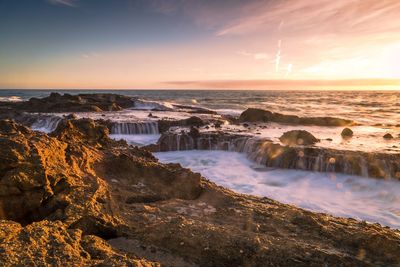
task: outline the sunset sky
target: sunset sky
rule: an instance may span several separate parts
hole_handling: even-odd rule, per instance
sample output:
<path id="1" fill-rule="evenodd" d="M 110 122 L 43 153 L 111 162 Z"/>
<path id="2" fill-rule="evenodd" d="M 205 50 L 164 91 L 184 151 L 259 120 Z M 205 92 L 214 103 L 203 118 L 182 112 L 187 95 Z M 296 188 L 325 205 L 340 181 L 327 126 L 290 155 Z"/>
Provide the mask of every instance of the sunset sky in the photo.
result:
<path id="1" fill-rule="evenodd" d="M 0 0 L 0 88 L 212 88 L 266 88 L 277 85 L 293 86 L 298 85 L 400 85 L 400 0 L 242 0 L 50 0 Z"/>

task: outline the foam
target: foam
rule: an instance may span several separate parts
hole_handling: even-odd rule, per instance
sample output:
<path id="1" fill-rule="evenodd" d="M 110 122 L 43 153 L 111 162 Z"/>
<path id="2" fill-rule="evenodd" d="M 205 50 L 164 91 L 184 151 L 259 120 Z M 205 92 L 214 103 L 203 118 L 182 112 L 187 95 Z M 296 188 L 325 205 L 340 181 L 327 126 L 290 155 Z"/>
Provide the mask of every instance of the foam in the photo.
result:
<path id="1" fill-rule="evenodd" d="M 114 134 L 110 134 L 109 137 L 116 140 L 125 140 L 129 144 L 140 146 L 143 146 L 156 143 L 160 137 L 162 135 L 158 134 L 140 134 L 132 135 Z"/>
<path id="2" fill-rule="evenodd" d="M 154 154 L 163 162 L 181 163 L 183 167 L 189 168 L 196 172 L 200 172 L 204 176 L 217 184 L 228 188 L 240 193 L 269 197 L 284 203 L 291 204 L 313 211 L 322 212 L 342 217 L 350 217 L 371 222 L 377 222 L 395 228 L 400 228 L 400 182 L 374 179 L 341 174 L 319 173 L 293 170 L 269 169 L 256 165 L 240 153 L 220 151 L 182 151 L 180 152 L 163 152 Z"/>

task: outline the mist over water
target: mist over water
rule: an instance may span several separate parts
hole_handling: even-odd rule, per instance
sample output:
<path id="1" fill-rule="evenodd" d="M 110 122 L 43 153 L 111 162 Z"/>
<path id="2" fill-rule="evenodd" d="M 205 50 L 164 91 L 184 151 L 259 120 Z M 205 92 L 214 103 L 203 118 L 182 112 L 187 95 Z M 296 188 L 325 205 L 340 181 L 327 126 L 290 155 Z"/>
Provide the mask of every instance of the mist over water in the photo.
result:
<path id="1" fill-rule="evenodd" d="M 179 163 L 183 166 L 201 174 L 205 177 L 219 185 L 226 187 L 240 193 L 265 196 L 284 203 L 291 204 L 313 211 L 326 213 L 343 217 L 350 217 L 371 222 L 377 222 L 384 225 L 400 229 L 400 185 L 399 181 L 381 180 L 335 173 L 323 173 L 293 170 L 269 169 L 258 165 L 248 160 L 244 154 L 234 152 L 216 151 L 182 151 L 180 152 L 164 152 L 156 153 L 156 157 L 162 162 L 169 163 Z"/>

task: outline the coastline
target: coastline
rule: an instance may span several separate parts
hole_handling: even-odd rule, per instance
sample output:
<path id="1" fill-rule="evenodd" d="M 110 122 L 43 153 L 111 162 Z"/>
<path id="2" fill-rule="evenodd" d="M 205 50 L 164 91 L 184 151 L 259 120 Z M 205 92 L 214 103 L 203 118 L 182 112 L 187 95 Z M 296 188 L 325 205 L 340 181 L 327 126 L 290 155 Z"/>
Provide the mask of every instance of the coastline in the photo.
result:
<path id="1" fill-rule="evenodd" d="M 7 254 L 17 255 L 14 260 L 28 264 L 33 261 L 33 255 L 40 254 L 35 260 L 46 262 L 56 262 L 67 258 L 71 264 L 127 264 L 150 266 L 164 265 L 217 266 L 257 265 L 258 264 L 303 266 L 329 264 L 349 266 L 360 265 L 397 265 L 400 261 L 400 231 L 377 225 L 308 211 L 267 198 L 240 194 L 218 186 L 200 175 L 182 167 L 178 164 L 162 164 L 147 150 L 129 145 L 124 141 L 116 141 L 109 138 L 110 127 L 107 121 L 70 117 L 61 118 L 49 134 L 34 132 L 22 125 L 6 120 L 0 121 L 2 184 L 2 242 L 0 246 L 6 253 L 2 253 L 4 262 L 13 264 Z M 92 111 L 102 113 L 104 109 L 117 111 L 134 105 L 131 98 L 106 95 L 100 97 L 95 95 L 81 96 L 82 103 L 71 105 L 71 98 L 54 95 L 45 100 L 35 100 L 28 107 L 23 103 L 10 104 L 0 119 L 13 119 L 20 123 L 31 126 L 35 121 L 24 111 L 39 112 L 63 112 Z M 200 123 L 216 125 L 229 118 L 221 117 L 215 118 L 209 114 L 210 120 L 196 119 L 170 120 L 165 128 L 175 127 L 180 134 L 198 138 L 203 134 L 194 130 Z M 75 249 L 57 251 L 50 256 L 44 247 L 56 241 L 61 246 L 71 246 Z M 47 235 L 38 243 L 31 243 L 20 236 L 34 237 L 44 231 Z M 47 106 L 42 103 L 61 103 L 67 99 L 68 105 Z M 179 142 L 172 145 L 178 150 L 189 145 Z M 192 118 L 198 116 L 194 109 L 189 109 Z M 14 206 L 21 205 L 20 213 Z M 30 248 L 26 251 L 20 251 L 25 246 Z M 193 131 L 181 133 L 182 129 Z"/>

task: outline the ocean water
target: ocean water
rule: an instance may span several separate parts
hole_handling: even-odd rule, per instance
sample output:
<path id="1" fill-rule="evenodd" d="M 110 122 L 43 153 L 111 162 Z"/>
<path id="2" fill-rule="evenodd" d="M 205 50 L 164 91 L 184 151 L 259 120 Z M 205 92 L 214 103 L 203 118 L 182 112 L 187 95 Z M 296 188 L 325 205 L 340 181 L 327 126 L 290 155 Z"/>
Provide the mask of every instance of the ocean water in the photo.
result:
<path id="1" fill-rule="evenodd" d="M 163 119 L 184 119 L 194 115 L 189 111 L 172 104 L 180 104 L 216 110 L 218 115 L 200 114 L 195 115 L 205 119 L 222 119 L 221 114 L 238 115 L 248 107 L 255 107 L 282 113 L 303 116 L 330 116 L 351 119 L 363 125 L 351 127 L 354 132 L 354 138 L 343 140 L 340 133 L 344 127 L 328 127 L 297 125 L 286 125 L 274 123 L 255 124 L 248 127 L 226 123 L 219 130 L 227 132 L 238 132 L 257 137 L 263 137 L 279 143 L 279 138 L 284 132 L 296 129 L 307 130 L 321 140 L 316 146 L 335 149 L 400 154 L 400 91 L 271 91 L 183 90 L 103 90 L 99 91 L 87 90 L 60 90 L 56 92 L 73 94 L 86 93 L 113 93 L 122 94 L 138 98 L 135 102 L 135 107 L 120 111 L 110 112 L 79 112 L 74 114 L 79 118 L 105 119 L 117 124 L 116 130 L 111 132 L 110 137 L 116 139 L 123 139 L 131 144 L 141 146 L 156 143 L 161 135 L 155 131 L 143 131 L 143 127 L 153 127 L 156 120 Z M 220 151 L 179 151 L 158 153 L 157 157 L 163 162 L 181 163 L 185 167 L 190 168 L 216 183 L 241 193 L 270 197 L 276 200 L 314 211 L 328 213 L 336 216 L 351 217 L 400 229 L 400 180 L 380 180 L 341 174 L 308 172 L 296 170 L 266 169 L 248 160 L 244 154 Z M 44 90 L 0 90 L 0 101 L 22 101 L 34 97 L 45 97 L 54 91 Z M 40 118 L 32 125 L 32 129 L 50 133 L 64 114 L 41 114 Z M 387 132 L 395 137 L 389 140 L 382 138 Z M 200 131 L 216 131 L 212 126 L 207 129 L 203 127 Z M 161 109 L 157 111 L 149 110 L 153 108 Z M 149 117 L 149 111 L 153 116 Z"/>
<path id="2" fill-rule="evenodd" d="M 155 153 L 156 157 L 163 163 L 179 163 L 183 166 L 201 174 L 217 184 L 241 193 L 268 197 L 281 202 L 294 205 L 311 211 L 322 212 L 341 217 L 350 217 L 374 223 L 377 222 L 383 225 L 400 229 L 400 182 L 396 181 L 374 179 L 334 173 L 319 173 L 315 172 L 275 169 L 267 169 L 248 160 L 244 154 L 221 151 L 184 151 L 180 152 L 165 152 Z"/>
<path id="3" fill-rule="evenodd" d="M 330 116 L 351 119 L 361 123 L 370 125 L 381 124 L 395 125 L 400 124 L 400 90 L 386 91 L 279 91 L 253 90 L 0 90 L 0 101 L 11 101 L 26 100 L 32 97 L 44 97 L 53 92 L 76 94 L 81 93 L 117 93 L 152 101 L 157 101 L 199 106 L 215 110 L 223 114 L 238 114 L 249 107 L 256 107 L 287 114 L 292 114 L 300 116 Z"/>

